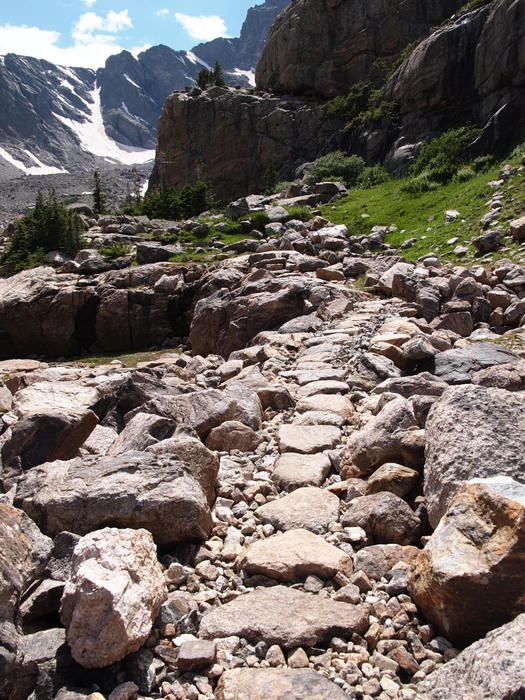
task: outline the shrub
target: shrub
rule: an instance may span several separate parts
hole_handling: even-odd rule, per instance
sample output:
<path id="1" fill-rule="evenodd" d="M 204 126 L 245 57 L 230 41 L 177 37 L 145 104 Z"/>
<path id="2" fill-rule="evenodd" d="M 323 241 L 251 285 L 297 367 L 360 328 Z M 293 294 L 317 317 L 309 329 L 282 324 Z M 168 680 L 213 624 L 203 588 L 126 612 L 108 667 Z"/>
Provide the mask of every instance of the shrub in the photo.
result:
<path id="1" fill-rule="evenodd" d="M 374 122 L 387 118 L 392 120 L 396 118 L 398 109 L 396 103 L 386 100 L 384 87 L 376 87 L 371 81 L 355 83 L 347 94 L 333 98 L 323 105 L 324 111 L 330 115 L 345 120 L 347 129 L 353 130 L 369 122 Z"/>
<path id="2" fill-rule="evenodd" d="M 437 190 L 441 184 L 435 181 L 427 171 L 415 177 L 408 179 L 406 183 L 401 186 L 401 191 L 413 194 Z"/>
<path id="3" fill-rule="evenodd" d="M 309 221 L 312 217 L 311 211 L 308 206 L 302 205 L 294 205 L 294 206 L 285 207 L 289 214 L 289 220 L 296 219 L 294 220 Z"/>
<path id="4" fill-rule="evenodd" d="M 412 175 L 418 175 L 424 172 L 428 173 L 431 180 L 441 183 L 448 182 L 456 173 L 460 165 L 465 159 L 465 148 L 479 133 L 479 129 L 469 126 L 449 130 L 421 146 L 418 154 L 409 171 Z"/>
<path id="5" fill-rule="evenodd" d="M 521 142 L 523 143 L 517 145 L 511 152 L 509 157 L 512 158 L 517 158 L 522 157 L 525 153 L 525 142 Z"/>
<path id="6" fill-rule="evenodd" d="M 141 214 L 145 214 L 151 218 L 161 218 L 175 220 L 195 216 L 214 206 L 214 199 L 211 190 L 206 182 L 201 181 L 193 185 L 187 185 L 178 191 L 171 188 L 165 189 L 162 193 L 148 192 L 138 207 Z"/>
<path id="7" fill-rule="evenodd" d="M 454 179 L 459 182 L 465 182 L 475 176 L 475 172 L 473 168 L 469 166 L 465 166 L 458 169 Z"/>
<path id="8" fill-rule="evenodd" d="M 382 184 L 390 179 L 389 173 L 380 165 L 374 165 L 376 166 L 365 167 L 357 179 L 356 184 L 359 188 L 366 189 L 381 184 Z"/>
<path id="9" fill-rule="evenodd" d="M 307 184 L 313 184 L 325 180 L 329 177 L 337 177 L 348 185 L 354 185 L 357 179 L 364 168 L 364 161 L 360 156 L 354 155 L 349 155 L 342 151 L 334 151 L 318 158 L 306 167 L 303 179 Z"/>
<path id="10" fill-rule="evenodd" d="M 22 216 L 18 221 L 8 249 L 2 259 L 2 264 L 7 264 L 13 272 L 49 263 L 45 254 L 52 250 L 61 250 L 70 254 L 76 253 L 81 247 L 80 233 L 83 227 L 80 217 L 66 208 L 56 195 L 54 190 L 49 190 L 47 198 L 39 191 L 34 208 Z"/>
<path id="11" fill-rule="evenodd" d="M 490 169 L 495 165 L 496 161 L 495 157 L 490 154 L 479 156 L 472 162 L 471 166 L 475 172 L 482 172 L 486 171 Z"/>
<path id="12" fill-rule="evenodd" d="M 129 256 L 132 249 L 130 245 L 122 242 L 117 241 L 107 246 L 100 248 L 99 251 L 102 256 L 106 262 L 113 262 L 119 258 Z"/>

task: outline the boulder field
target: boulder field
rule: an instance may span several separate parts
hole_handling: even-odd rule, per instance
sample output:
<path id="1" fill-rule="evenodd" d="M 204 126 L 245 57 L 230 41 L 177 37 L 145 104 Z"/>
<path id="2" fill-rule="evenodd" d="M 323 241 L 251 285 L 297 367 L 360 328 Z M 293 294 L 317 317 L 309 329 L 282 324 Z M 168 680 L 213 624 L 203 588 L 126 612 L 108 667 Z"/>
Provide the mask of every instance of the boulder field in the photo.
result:
<path id="1" fill-rule="evenodd" d="M 336 700 L 419 700 L 520 698 L 525 691 L 524 639 L 525 589 L 525 451 L 524 268 L 502 259 L 489 268 L 442 265 L 434 255 L 410 264 L 396 256 L 355 254 L 342 229 L 319 219 L 285 225 L 268 250 L 256 251 L 212 267 L 161 262 L 92 274 L 39 268 L 2 281 L 0 307 L 5 359 L 0 364 L 0 699 L 131 700 L 138 697 L 174 700 Z M 50 359 L 84 347 L 82 338 L 123 347 L 122 327 L 152 345 L 176 336 L 184 346 L 143 356 L 131 368 L 117 358 L 104 364 Z"/>

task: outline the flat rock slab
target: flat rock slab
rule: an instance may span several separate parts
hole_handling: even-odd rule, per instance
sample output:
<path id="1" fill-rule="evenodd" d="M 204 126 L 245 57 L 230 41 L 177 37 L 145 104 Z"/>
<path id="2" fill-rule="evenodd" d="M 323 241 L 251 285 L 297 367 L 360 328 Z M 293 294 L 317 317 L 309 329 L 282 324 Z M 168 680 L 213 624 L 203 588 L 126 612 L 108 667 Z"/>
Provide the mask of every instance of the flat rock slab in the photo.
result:
<path id="1" fill-rule="evenodd" d="M 261 574 L 280 581 L 289 582 L 301 581 L 310 575 L 315 575 L 321 578 L 329 579 L 339 572 L 349 576 L 353 573 L 353 566 L 351 558 L 341 550 L 327 542 L 321 537 L 303 529 L 289 530 L 284 535 L 276 535 L 264 540 L 254 542 L 241 554 L 237 561 L 237 568 L 255 574 Z"/>
<path id="2" fill-rule="evenodd" d="M 345 424 L 345 419 L 336 413 L 328 411 L 321 411 L 313 410 L 300 414 L 293 419 L 293 424 L 300 425 L 332 425 L 337 427 L 341 427 Z"/>
<path id="3" fill-rule="evenodd" d="M 518 355 L 496 343 L 477 343 L 460 348 L 455 348 L 438 354 L 435 359 L 434 374 L 450 384 L 460 384 L 470 382 L 473 373 L 486 368 L 496 365 L 512 363 L 517 363 L 520 359 Z"/>
<path id="4" fill-rule="evenodd" d="M 281 376 L 294 378 L 300 386 L 313 382 L 334 380 L 332 381 L 342 381 L 345 374 L 345 370 L 336 368 L 325 368 L 321 369 L 301 370 L 294 370 L 281 373 Z"/>
<path id="5" fill-rule="evenodd" d="M 15 504 L 26 512 L 47 534 L 54 536 L 65 530 L 82 535 L 108 525 L 120 527 L 143 528 L 151 532 L 157 544 L 168 546 L 180 541 L 207 539 L 212 527 L 211 513 L 203 488 L 189 466 L 172 455 L 160 455 L 144 452 L 129 452 L 122 455 L 107 457 L 90 456 L 69 461 L 55 461 L 34 468 L 25 473 L 18 484 Z"/>
<path id="6" fill-rule="evenodd" d="M 348 393 L 349 387 L 347 383 L 342 381 L 315 381 L 299 387 L 297 391 L 298 396 L 313 396 L 319 394 L 327 395 Z"/>
<path id="7" fill-rule="evenodd" d="M 304 454 L 312 454 L 336 447 L 341 438 L 341 432 L 337 427 L 329 425 L 301 426 L 288 424 L 280 426 L 279 433 L 279 443 L 281 452 L 296 452 Z"/>
<path id="8" fill-rule="evenodd" d="M 13 411 L 20 416 L 26 416 L 37 413 L 80 411 L 90 408 L 96 404 L 100 397 L 100 393 L 96 388 L 79 385 L 79 382 L 36 382 L 18 392 L 13 403 Z"/>
<path id="9" fill-rule="evenodd" d="M 285 531 L 300 528 L 306 529 L 317 534 L 322 534 L 327 531 L 330 523 L 337 521 L 339 517 L 340 503 L 337 496 L 324 489 L 313 487 L 304 487 L 296 490 L 282 498 L 272 501 L 261 506 L 254 512 L 263 522 L 272 524 L 276 529 Z"/>
<path id="10" fill-rule="evenodd" d="M 296 410 L 300 413 L 314 410 L 323 411 L 329 411 L 337 414 L 348 420 L 354 415 L 355 411 L 354 407 L 351 401 L 347 398 L 338 394 L 333 395 L 327 394 L 318 394 L 308 397 L 304 397 L 299 400 L 296 406 Z"/>
<path id="11" fill-rule="evenodd" d="M 216 693 L 217 700 L 348 700 L 348 696 L 336 685 L 313 670 L 287 669 L 260 669 L 240 668 L 226 671 L 221 678 Z"/>
<path id="12" fill-rule="evenodd" d="M 304 455 L 291 452 L 289 453 L 284 453 L 276 462 L 272 475 L 272 479 L 283 489 L 288 491 L 310 485 L 317 486 L 321 486 L 331 470 L 331 463 L 329 458 L 324 454 L 320 453 L 312 455 Z"/>
<path id="13" fill-rule="evenodd" d="M 363 605 L 353 605 L 311 595 L 283 586 L 276 586 L 269 588 L 256 590 L 214 609 L 203 616 L 198 636 L 208 639 L 237 636 L 256 642 L 263 640 L 269 645 L 276 644 L 288 649 L 304 646 L 313 646 L 329 640 L 336 635 L 348 640 L 354 632 L 362 634 L 368 626 L 368 607 Z"/>

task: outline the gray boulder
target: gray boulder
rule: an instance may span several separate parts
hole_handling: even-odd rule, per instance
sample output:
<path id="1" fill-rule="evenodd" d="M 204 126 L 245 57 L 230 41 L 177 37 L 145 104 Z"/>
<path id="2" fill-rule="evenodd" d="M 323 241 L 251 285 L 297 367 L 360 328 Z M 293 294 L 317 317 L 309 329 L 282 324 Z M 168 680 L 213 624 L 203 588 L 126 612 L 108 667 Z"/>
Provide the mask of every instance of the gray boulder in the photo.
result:
<path id="1" fill-rule="evenodd" d="M 518 362 L 520 358 L 514 352 L 494 343 L 477 343 L 458 348 L 448 350 L 437 355 L 435 359 L 434 374 L 449 384 L 462 384 L 470 382 L 473 373 L 491 366 Z"/>
<path id="2" fill-rule="evenodd" d="M 431 525 L 435 527 L 444 513 L 451 498 L 462 482 L 474 478 L 485 478 L 498 475 L 509 476 L 525 484 L 524 468 L 525 462 L 525 397 L 519 392 L 513 393 L 500 389 L 471 385 L 449 388 L 431 408 L 426 424 L 426 457 L 424 475 L 424 491 Z"/>
<path id="3" fill-rule="evenodd" d="M 102 457 L 92 456 L 74 459 L 68 462 L 60 461 L 45 464 L 28 471 L 19 482 L 14 504 L 21 508 L 51 536 L 65 530 L 82 535 L 108 525 L 120 527 L 143 528 L 151 532 L 158 546 L 169 546 L 181 541 L 206 539 L 210 533 L 212 525 L 210 510 L 203 487 L 189 465 L 172 456 L 138 452 L 129 452 L 122 455 Z"/>
<path id="4" fill-rule="evenodd" d="M 220 700 L 239 700 L 244 697 L 253 700 L 304 700 L 309 697 L 318 700 L 344 700 L 349 697 L 336 684 L 310 669 L 237 668 L 227 671 L 222 675 L 218 685 L 216 697 Z"/>
<path id="5" fill-rule="evenodd" d="M 486 637 L 477 641 L 463 651 L 454 659 L 437 669 L 418 685 L 417 691 L 424 700 L 465 700 L 469 699 L 490 700 L 516 700 L 525 697 L 525 657 L 523 653 L 523 641 L 525 637 L 525 614 L 521 614 L 512 621 L 488 633 Z"/>
<path id="6" fill-rule="evenodd" d="M 29 585 L 41 576 L 52 549 L 52 541 L 44 535 L 40 531 L 33 521 L 23 512 L 7 504 L 0 503 L 0 617 L 6 620 L 13 620 L 20 598 Z"/>

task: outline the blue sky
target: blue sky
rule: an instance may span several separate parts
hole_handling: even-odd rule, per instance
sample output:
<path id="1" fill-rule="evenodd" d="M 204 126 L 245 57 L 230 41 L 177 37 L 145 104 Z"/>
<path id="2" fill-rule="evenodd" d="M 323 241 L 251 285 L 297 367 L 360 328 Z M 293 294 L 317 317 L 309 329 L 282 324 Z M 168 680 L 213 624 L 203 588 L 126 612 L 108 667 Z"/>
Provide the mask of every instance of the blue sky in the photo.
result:
<path id="1" fill-rule="evenodd" d="M 109 55 L 127 49 L 135 53 L 149 46 L 162 43 L 177 49 L 188 49 L 201 42 L 220 36 L 238 36 L 248 8 L 260 3 L 264 0 L 46 0 L 20 0 L 16 1 L 0 0 L 0 55 L 10 52 L 44 58 L 58 64 L 96 68 L 101 66 Z"/>

